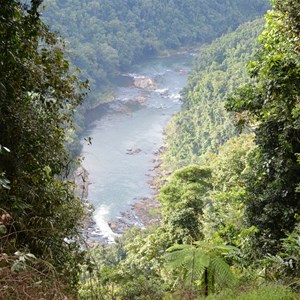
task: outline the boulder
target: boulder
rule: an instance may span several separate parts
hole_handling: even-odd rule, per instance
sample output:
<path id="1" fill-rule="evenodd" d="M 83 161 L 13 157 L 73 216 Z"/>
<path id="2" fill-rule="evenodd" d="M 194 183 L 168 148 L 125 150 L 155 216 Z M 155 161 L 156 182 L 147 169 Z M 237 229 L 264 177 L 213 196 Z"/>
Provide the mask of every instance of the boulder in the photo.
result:
<path id="1" fill-rule="evenodd" d="M 126 154 L 131 155 L 137 154 L 141 152 L 142 150 L 139 148 L 129 148 L 125 151 L 127 151 Z"/>
<path id="2" fill-rule="evenodd" d="M 133 83 L 135 87 L 143 89 L 152 90 L 154 90 L 158 88 L 158 86 L 151 78 L 145 77 L 137 77 L 139 78 L 134 78 L 134 79 Z"/>

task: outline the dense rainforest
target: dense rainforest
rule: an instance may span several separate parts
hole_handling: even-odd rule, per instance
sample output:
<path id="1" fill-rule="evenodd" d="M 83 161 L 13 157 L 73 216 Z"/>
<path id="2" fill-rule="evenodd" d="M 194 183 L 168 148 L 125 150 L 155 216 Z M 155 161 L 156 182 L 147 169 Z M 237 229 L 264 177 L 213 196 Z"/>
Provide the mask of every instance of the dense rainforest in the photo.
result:
<path id="1" fill-rule="evenodd" d="M 131 230 L 110 247 L 99 247 L 90 251 L 91 261 L 85 267 L 85 282 L 80 291 L 83 298 L 88 299 L 93 293 L 103 299 L 273 299 L 299 299 L 299 219 L 300 207 L 299 184 L 300 180 L 299 149 L 299 32 L 298 26 L 300 1 L 272 1 L 273 9 L 267 13 L 264 20 L 260 19 L 241 25 L 236 31 L 223 36 L 207 46 L 201 48 L 187 86 L 182 92 L 183 103 L 181 112 L 173 118 L 166 130 L 166 150 L 163 157 L 164 168 L 173 173 L 162 180 L 158 198 L 161 207 L 162 221 L 159 226 L 145 230 L 135 229 Z"/>
<path id="2" fill-rule="evenodd" d="M 74 195 L 74 184 L 67 179 L 72 160 L 65 146 L 67 133 L 72 124 L 72 116 L 75 109 L 83 100 L 86 83 L 79 80 L 76 74 L 69 72 L 69 63 L 64 57 L 64 42 L 55 36 L 40 19 L 39 8 L 40 0 L 29 3 L 1 0 L 0 5 L 0 136 L 0 299 L 61 299 L 66 295 L 76 295 L 76 288 L 78 280 L 79 263 L 83 257 L 80 248 L 82 243 L 81 236 L 82 221 L 87 215 L 84 202 Z"/>
<path id="3" fill-rule="evenodd" d="M 85 103 L 86 107 L 92 108 L 100 102 L 107 101 L 108 96 L 103 93 L 107 88 L 110 81 L 117 73 L 143 58 L 160 54 L 164 51 L 175 50 L 181 47 L 188 47 L 209 42 L 227 31 L 233 30 L 240 24 L 265 12 L 269 2 L 256 0 L 247 1 L 243 0 L 238 1 L 232 0 L 221 1 L 195 0 L 184 1 L 164 0 L 128 0 L 124 1 L 110 0 L 104 0 L 100 1 L 90 0 L 63 1 L 59 0 L 44 0 L 46 9 L 43 13 L 43 18 L 52 29 L 57 31 L 68 41 L 72 60 L 76 66 L 81 68 L 82 75 L 90 80 L 91 90 L 89 101 Z"/>
<path id="4" fill-rule="evenodd" d="M 74 120 L 76 131 L 69 132 L 71 148 L 73 155 L 79 155 L 81 150 L 80 141 L 81 134 L 85 127 L 84 116 L 87 110 L 93 109 L 102 103 L 114 100 L 113 80 L 117 74 L 125 70 L 134 63 L 146 58 L 158 55 L 166 55 L 171 52 L 178 51 L 182 48 L 188 49 L 197 45 L 209 42 L 224 33 L 233 30 L 242 23 L 264 13 L 268 6 L 268 0 L 237 1 L 233 0 L 223 1 L 198 1 L 194 0 L 188 1 L 142 1 L 138 0 L 126 1 L 113 1 L 109 0 L 95 1 L 91 0 L 77 1 L 45 0 L 42 12 L 43 20 L 49 25 L 52 30 L 57 31 L 68 43 L 68 57 L 74 68 L 79 67 L 81 71 L 80 78 L 89 80 L 90 92 L 86 100 L 77 111 Z"/>
<path id="5" fill-rule="evenodd" d="M 299 299 L 300 172 L 300 106 L 299 99 L 300 59 L 299 0 L 272 0 L 272 9 L 261 19 L 241 24 L 265 12 L 268 3 L 257 1 L 146 1 L 130 0 L 119 3 L 115 1 L 45 1 L 48 10 L 43 11 L 42 0 L 22 1 L 0 0 L 0 277 L 0 299 L 243 299 Z M 83 102 L 87 85 L 81 78 L 89 78 L 93 93 L 86 107 L 91 108 L 99 101 L 100 94 L 114 75 L 139 59 L 199 43 L 203 43 L 186 87 L 182 92 L 182 111 L 173 118 L 166 130 L 166 150 L 163 156 L 163 168 L 172 174 L 158 182 L 161 186 L 158 195 L 162 217 L 161 223 L 145 230 L 134 228 L 116 240 L 114 245 L 100 245 L 92 249 L 85 249 L 82 228 L 87 214 L 86 203 L 74 195 L 75 187 L 69 176 L 74 160 L 70 155 L 70 136 L 73 131 L 74 113 Z M 70 45 L 51 32 L 43 20 L 62 33 Z"/>
<path id="6" fill-rule="evenodd" d="M 240 26 L 235 32 L 227 34 L 213 42 L 209 46 L 201 47 L 200 53 L 196 58 L 194 64 L 194 68 L 189 77 L 189 83 L 181 93 L 183 103 L 181 112 L 174 117 L 166 130 L 166 142 L 168 150 L 164 155 L 164 163 L 166 168 L 173 170 L 186 165 L 200 162 L 203 155 L 208 151 L 217 152 L 218 147 L 230 138 L 237 134 L 233 121 L 224 106 L 226 99 L 232 95 L 238 86 L 245 82 L 249 81 L 247 70 L 246 63 L 253 59 L 258 47 L 257 38 L 262 31 L 263 27 L 263 20 L 259 19 L 250 23 L 246 23 Z"/>

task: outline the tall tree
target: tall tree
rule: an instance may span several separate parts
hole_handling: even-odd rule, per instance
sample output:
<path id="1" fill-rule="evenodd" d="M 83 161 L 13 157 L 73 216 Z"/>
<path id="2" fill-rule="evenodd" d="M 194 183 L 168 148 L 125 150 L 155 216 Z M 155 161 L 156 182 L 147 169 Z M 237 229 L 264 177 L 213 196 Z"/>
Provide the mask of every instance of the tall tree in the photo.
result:
<path id="1" fill-rule="evenodd" d="M 163 219 L 163 223 L 169 232 L 173 240 L 180 243 L 191 240 L 192 241 L 199 239 L 201 235 L 200 228 L 200 218 L 204 204 L 206 194 L 211 187 L 211 170 L 205 168 L 201 168 L 195 165 L 190 165 L 190 166 L 177 170 L 172 176 L 169 182 L 160 189 L 159 198 L 162 207 Z"/>
<path id="2" fill-rule="evenodd" d="M 292 230 L 296 222 L 296 215 L 300 213 L 300 195 L 297 191 L 297 186 L 300 181 L 300 166 L 298 160 L 300 149 L 300 106 L 299 102 L 300 96 L 300 82 L 299 13 L 300 1 L 277 1 L 273 1 L 274 9 L 266 15 L 266 27 L 260 38 L 261 48 L 258 54 L 258 59 L 248 64 L 252 83 L 239 89 L 234 97 L 230 98 L 227 104 L 228 109 L 237 113 L 238 125 L 243 127 L 249 123 L 255 126 L 257 148 L 252 155 L 250 171 L 248 175 L 247 190 L 246 216 L 250 225 L 254 225 L 259 229 L 254 245 L 259 254 L 276 253 L 280 247 L 280 240 L 285 234 L 285 230 Z"/>
<path id="3" fill-rule="evenodd" d="M 12 257 L 16 251 L 33 254 L 37 258 L 52 264 L 58 278 L 67 286 L 77 282 L 76 257 L 80 254 L 78 241 L 80 222 L 85 215 L 83 205 L 80 200 L 74 196 L 72 184 L 67 181 L 67 173 L 71 159 L 64 147 L 66 132 L 71 125 L 71 117 L 76 106 L 82 101 L 83 95 L 80 91 L 83 87 L 76 76 L 70 74 L 68 62 L 63 55 L 64 44 L 54 36 L 42 22 L 38 10 L 42 0 L 34 0 L 30 2 L 0 0 L 0 139 L 1 149 L 6 151 L 0 151 L 0 172 L 1 176 L 0 197 L 0 215 L 1 219 L 0 252 Z M 3 285 L 14 285 L 14 280 L 7 282 L 1 280 L 0 293 L 4 295 Z M 18 294 L 9 294 L 17 300 Z M 47 297 L 53 299 L 53 293 Z M 2 276 L 5 269 L 0 269 Z M 20 288 L 16 284 L 15 291 Z"/>

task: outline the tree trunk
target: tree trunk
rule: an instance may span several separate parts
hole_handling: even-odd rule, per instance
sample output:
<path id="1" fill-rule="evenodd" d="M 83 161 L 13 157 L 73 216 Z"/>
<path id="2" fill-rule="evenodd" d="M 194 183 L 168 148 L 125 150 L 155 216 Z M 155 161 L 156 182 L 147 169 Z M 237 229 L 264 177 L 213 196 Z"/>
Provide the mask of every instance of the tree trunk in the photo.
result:
<path id="1" fill-rule="evenodd" d="M 209 291 L 209 287 L 208 284 L 209 286 L 208 277 L 208 270 L 209 269 L 205 268 L 204 275 L 204 292 L 205 296 L 208 296 Z"/>

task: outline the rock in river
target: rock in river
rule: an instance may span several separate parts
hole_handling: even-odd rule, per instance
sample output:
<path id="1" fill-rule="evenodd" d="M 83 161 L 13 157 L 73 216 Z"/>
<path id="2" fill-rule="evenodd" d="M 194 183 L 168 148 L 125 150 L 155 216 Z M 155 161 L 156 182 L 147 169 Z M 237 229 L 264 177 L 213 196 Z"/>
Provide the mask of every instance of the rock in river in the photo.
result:
<path id="1" fill-rule="evenodd" d="M 152 90 L 154 90 L 158 88 L 158 86 L 151 78 L 145 77 L 137 77 L 136 79 L 135 77 L 133 83 L 135 87 L 143 89 Z"/>

